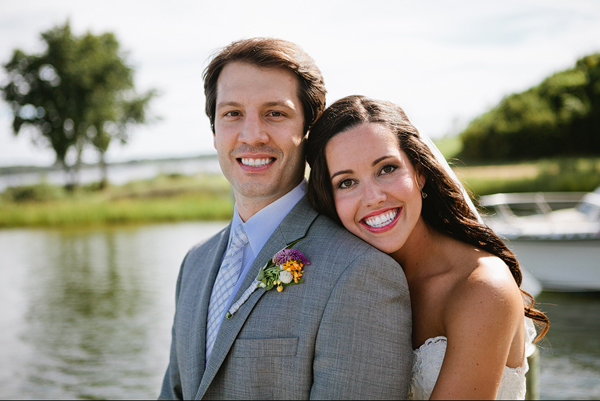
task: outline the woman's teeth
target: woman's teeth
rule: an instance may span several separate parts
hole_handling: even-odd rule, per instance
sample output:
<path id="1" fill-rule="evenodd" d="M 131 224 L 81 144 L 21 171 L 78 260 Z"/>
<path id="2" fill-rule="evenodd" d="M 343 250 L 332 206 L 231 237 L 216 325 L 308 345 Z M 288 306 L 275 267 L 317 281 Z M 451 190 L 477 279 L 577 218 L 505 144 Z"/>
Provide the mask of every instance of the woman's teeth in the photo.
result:
<path id="1" fill-rule="evenodd" d="M 395 209 L 388 212 L 381 214 L 377 216 L 370 217 L 364 220 L 367 225 L 374 228 L 379 228 L 384 226 L 390 223 L 395 218 L 398 213 L 398 209 Z"/>
<path id="2" fill-rule="evenodd" d="M 253 167 L 260 167 L 269 164 L 272 160 L 272 158 L 255 159 L 247 158 L 242 158 L 241 161 L 242 164 Z"/>

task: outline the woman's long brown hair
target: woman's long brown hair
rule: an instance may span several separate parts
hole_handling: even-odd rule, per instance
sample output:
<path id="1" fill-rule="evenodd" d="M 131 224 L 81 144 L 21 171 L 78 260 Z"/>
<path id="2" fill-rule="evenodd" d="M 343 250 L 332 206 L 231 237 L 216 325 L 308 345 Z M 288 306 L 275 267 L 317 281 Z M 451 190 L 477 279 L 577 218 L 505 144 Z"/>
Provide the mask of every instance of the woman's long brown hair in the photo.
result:
<path id="1" fill-rule="evenodd" d="M 417 130 L 410 122 L 402 109 L 393 103 L 370 99 L 363 96 L 353 95 L 339 100 L 326 109 L 314 124 L 310 131 L 306 148 L 307 159 L 311 169 L 307 195 L 314 208 L 319 212 L 328 216 L 341 225 L 335 206 L 330 176 L 325 155 L 326 145 L 334 136 L 355 126 L 366 123 L 374 123 L 384 125 L 397 135 L 400 147 L 407 155 L 414 167 L 421 166 L 427 178 L 423 191 L 429 195 L 423 201 L 421 216 L 429 226 L 452 237 L 486 251 L 502 259 L 509 269 L 523 296 L 525 303 L 525 315 L 533 320 L 541 329 L 535 341 L 540 340 L 548 331 L 549 321 L 546 315 L 535 308 L 534 298 L 527 292 L 520 288 L 522 283 L 522 275 L 517 259 L 500 238 L 486 225 L 481 223 L 464 198 L 462 189 L 440 164 L 428 147 L 422 141 Z"/>

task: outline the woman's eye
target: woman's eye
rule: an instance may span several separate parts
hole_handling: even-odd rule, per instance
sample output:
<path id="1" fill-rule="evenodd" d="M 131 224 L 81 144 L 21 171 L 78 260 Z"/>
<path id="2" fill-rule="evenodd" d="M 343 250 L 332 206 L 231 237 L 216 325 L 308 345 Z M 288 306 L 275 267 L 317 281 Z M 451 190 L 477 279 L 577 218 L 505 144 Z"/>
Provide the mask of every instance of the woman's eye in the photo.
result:
<path id="1" fill-rule="evenodd" d="M 389 165 L 385 165 L 381 170 L 381 174 L 389 174 L 395 171 L 397 167 L 395 166 Z"/>
<path id="2" fill-rule="evenodd" d="M 338 184 L 338 188 L 343 189 L 344 189 L 348 188 L 352 186 L 354 182 L 350 179 L 347 179 L 342 181 Z"/>

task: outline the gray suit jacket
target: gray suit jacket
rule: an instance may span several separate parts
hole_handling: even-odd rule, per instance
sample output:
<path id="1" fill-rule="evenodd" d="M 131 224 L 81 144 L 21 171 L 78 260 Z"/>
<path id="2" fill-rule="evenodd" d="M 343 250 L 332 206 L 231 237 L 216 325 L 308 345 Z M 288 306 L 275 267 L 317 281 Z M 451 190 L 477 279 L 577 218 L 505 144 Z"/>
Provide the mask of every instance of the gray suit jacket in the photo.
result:
<path id="1" fill-rule="evenodd" d="M 207 309 L 212 288 L 227 244 L 230 227 L 226 228 L 210 239 L 192 248 L 183 261 L 176 288 L 176 309 L 173 329 L 170 361 L 159 398 L 175 399 L 406 399 L 411 373 L 412 361 L 410 300 L 406 280 L 401 267 L 388 256 L 380 252 L 313 210 L 304 197 L 294 208 L 275 231 L 258 255 L 235 298 L 234 303 L 251 284 L 264 264 L 288 244 L 300 238 L 306 237 L 294 246 L 312 262 L 304 268 L 303 283 L 284 287 L 284 292 L 257 290 L 231 319 L 224 320 L 215 342 L 210 361 L 205 369 L 205 344 Z"/>

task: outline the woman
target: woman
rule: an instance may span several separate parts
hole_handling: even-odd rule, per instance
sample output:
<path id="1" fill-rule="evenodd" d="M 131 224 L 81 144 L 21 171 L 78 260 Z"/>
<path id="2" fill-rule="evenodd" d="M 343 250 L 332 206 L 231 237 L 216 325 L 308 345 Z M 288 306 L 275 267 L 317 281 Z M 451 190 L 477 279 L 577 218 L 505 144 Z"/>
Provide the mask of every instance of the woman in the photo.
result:
<path id="1" fill-rule="evenodd" d="M 525 353 L 527 332 L 524 316 L 539 322 L 542 329 L 538 339 L 546 333 L 549 323 L 545 315 L 533 307 L 533 298 L 520 288 L 522 277 L 517 261 L 501 240 L 482 222 L 464 190 L 445 162 L 438 159 L 400 108 L 394 104 L 358 96 L 350 96 L 336 102 L 325 111 L 311 128 L 307 145 L 307 158 L 311 167 L 308 196 L 316 210 L 327 215 L 367 242 L 393 257 L 403 268 L 409 285 L 413 315 L 413 347 L 416 351 L 410 395 L 415 398 L 479 398 L 523 398 L 525 394 L 525 375 L 527 368 Z"/>

